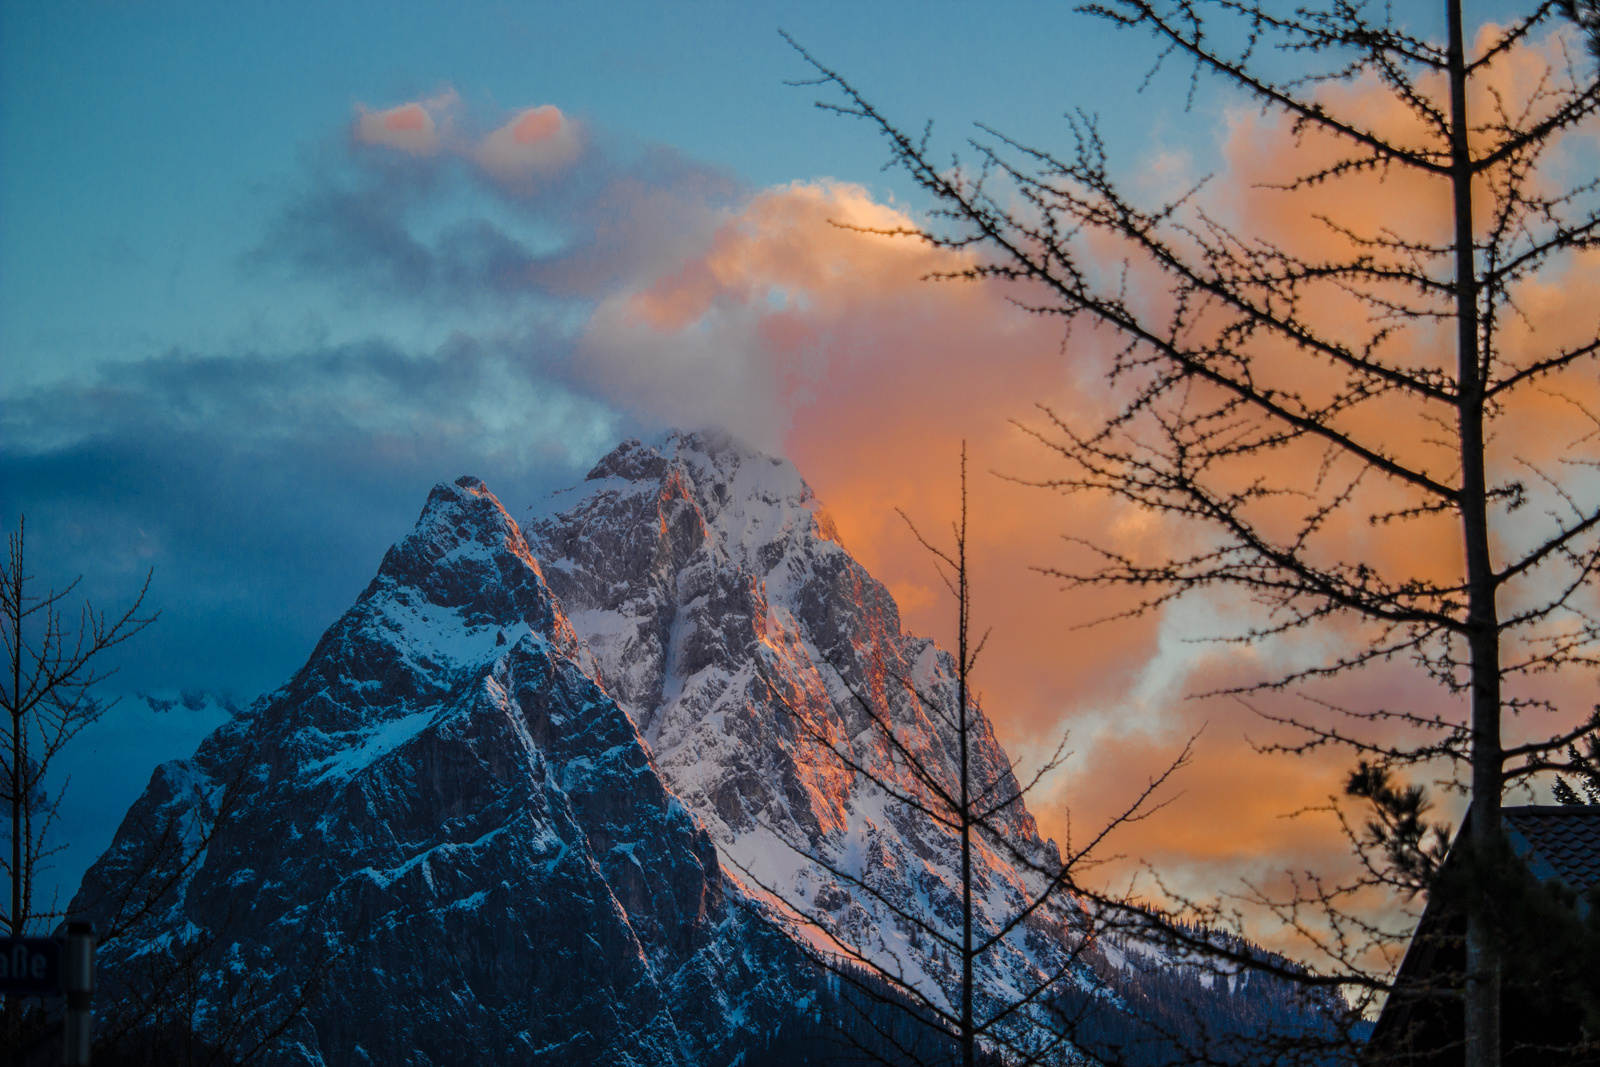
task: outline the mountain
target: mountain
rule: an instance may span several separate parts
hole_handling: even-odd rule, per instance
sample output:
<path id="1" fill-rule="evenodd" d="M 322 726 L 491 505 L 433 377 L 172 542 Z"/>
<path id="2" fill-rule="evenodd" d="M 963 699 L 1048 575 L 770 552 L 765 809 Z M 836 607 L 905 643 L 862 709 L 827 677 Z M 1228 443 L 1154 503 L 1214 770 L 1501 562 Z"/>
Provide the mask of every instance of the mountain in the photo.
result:
<path id="1" fill-rule="evenodd" d="M 941 999 L 952 963 L 916 926 L 959 923 L 956 834 L 888 798 L 875 782 L 918 796 L 927 792 L 873 722 L 887 722 L 938 783 L 955 780 L 953 662 L 928 640 L 903 633 L 893 599 L 840 545 L 826 514 L 792 465 L 710 432 L 623 444 L 519 525 L 476 478 L 434 488 L 413 531 L 387 552 L 376 577 L 292 679 L 206 738 L 193 758 L 159 767 L 72 905 L 102 932 L 103 1036 L 158 1043 L 192 1041 L 235 1054 L 266 1041 L 268 1063 L 480 1063 L 757 1064 L 781 1034 L 814 1024 L 819 1002 L 835 994 L 807 955 L 855 951 Z M 1165 989 L 1154 950 L 1091 947 L 1080 932 L 1088 913 L 1065 897 L 1012 931 L 979 973 L 983 998 L 1001 997 L 1060 970 L 1089 1002 L 1121 1003 Z M 974 863 L 979 932 L 991 932 L 1040 886 L 1026 865 L 980 841 Z M 1003 796 L 1016 788 L 1006 756 L 977 708 L 970 765 Z M 1002 813 L 1008 841 L 1033 866 L 1050 868 L 1058 857 L 1020 801 Z M 847 751 L 870 775 L 852 773 L 835 754 Z"/>
<path id="2" fill-rule="evenodd" d="M 160 979 L 211 987 L 198 1008 L 200 1034 L 215 1044 L 233 1040 L 224 1029 L 250 1014 L 265 1028 L 304 1001 L 305 1013 L 286 1030 L 274 1063 L 458 1063 L 467 1048 L 478 1063 L 725 1063 L 740 1041 L 806 996 L 786 979 L 791 951 L 728 897 L 713 840 L 664 785 L 634 724 L 584 668 L 587 661 L 515 523 L 478 480 L 435 487 L 413 532 L 393 547 L 355 606 L 326 633 L 299 674 L 204 741 L 193 759 L 160 767 L 73 903 L 104 932 L 133 927 L 101 948 L 101 972 L 134 997 Z M 139 910 L 168 879 L 176 883 L 147 915 Z M 201 856 L 185 870 L 192 844 L 208 833 Z M 202 946 L 188 970 L 180 966 L 187 944 Z"/>
<path id="3" fill-rule="evenodd" d="M 958 834 L 887 797 L 870 779 L 847 771 L 835 752 L 848 748 L 878 781 L 910 796 L 927 792 L 872 719 L 890 723 L 946 788 L 955 791 L 959 748 L 952 725 L 957 694 L 953 660 L 929 640 L 903 633 L 894 599 L 841 547 L 830 519 L 794 466 L 720 434 L 671 435 L 660 448 L 629 441 L 600 462 L 579 487 L 557 494 L 525 522 L 529 543 L 575 631 L 596 659 L 597 677 L 638 726 L 667 785 L 705 825 L 749 893 L 768 887 L 780 901 L 794 902 L 868 957 L 931 993 L 943 988 L 949 964 L 904 915 L 931 916 L 958 930 L 961 896 Z M 992 981 L 1016 988 L 1064 966 L 1065 930 L 1078 915 L 1071 907 L 1043 908 L 993 960 Z M 1042 887 L 979 841 L 974 890 L 992 933 Z M 974 708 L 969 766 L 975 783 L 998 783 L 997 796 L 1016 793 L 1008 761 L 982 712 Z M 1021 802 L 997 815 L 1006 837 L 1039 866 L 1054 868 L 1060 861 Z"/>

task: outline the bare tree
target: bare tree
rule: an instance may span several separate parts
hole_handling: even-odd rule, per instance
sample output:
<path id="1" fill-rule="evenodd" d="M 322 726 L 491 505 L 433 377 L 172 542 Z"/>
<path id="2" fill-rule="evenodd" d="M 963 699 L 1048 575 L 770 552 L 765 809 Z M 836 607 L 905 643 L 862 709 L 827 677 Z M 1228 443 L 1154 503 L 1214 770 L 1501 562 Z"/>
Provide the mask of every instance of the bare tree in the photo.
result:
<path id="1" fill-rule="evenodd" d="M 35 899 L 34 883 L 46 860 L 63 847 L 50 837 L 66 783 L 49 792 L 47 783 L 53 762 L 71 740 L 114 707 L 91 692 L 115 673 L 103 655 L 156 621 L 160 613 L 142 614 L 151 579 L 148 573 L 132 603 L 122 612 L 103 612 L 84 601 L 74 627 L 64 607 L 80 582 L 35 594 L 25 566 L 25 522 L 20 519 L 0 568 L 0 622 L 10 675 L 0 697 L 7 759 L 0 795 L 10 806 L 11 846 L 3 862 L 10 879 L 10 906 L 3 919 L 10 936 L 45 933 L 69 915 L 57 900 L 41 906 Z M 274 1000 L 259 982 L 235 976 L 220 986 L 206 966 L 220 950 L 227 923 L 218 930 L 190 930 L 187 936 L 145 946 L 129 973 L 101 970 L 97 1014 L 96 1059 L 133 1063 L 244 1064 L 259 1058 L 292 1023 L 328 968 L 320 957 L 291 997 Z M 73 917 L 94 916 L 97 949 L 121 948 L 144 937 L 148 921 L 179 901 L 217 826 L 234 808 L 242 783 L 238 777 L 215 792 L 156 815 L 145 836 L 149 848 L 130 862 L 125 879 L 113 888 L 87 881 Z M 4 1051 L 21 1062 L 35 1062 L 58 1039 L 59 1011 L 23 1011 L 22 998 L 8 997 Z"/>
<path id="2" fill-rule="evenodd" d="M 807 923 L 828 934 L 834 949 L 814 956 L 855 994 L 839 1002 L 851 1024 L 840 1029 L 869 1056 L 888 1063 L 991 1062 L 1020 1065 L 1081 1060 L 1086 1024 L 1100 1003 L 1082 996 L 1082 980 L 1106 969 L 1100 943 L 1126 935 L 1153 947 L 1148 911 L 1110 897 L 1082 893 L 1081 873 L 1096 863 L 1115 830 L 1142 820 L 1164 805 L 1156 796 L 1191 757 L 1189 745 L 1116 816 L 1086 841 L 1068 842 L 1065 855 L 1019 828 L 1027 795 L 1061 766 L 1067 755 L 1064 736 L 1050 757 L 1021 776 L 1016 762 L 994 763 L 992 741 L 971 676 L 989 635 L 973 636 L 968 560 L 967 461 L 962 446 L 960 512 L 951 525 L 950 548 L 935 545 L 901 512 L 919 543 L 929 552 L 956 604 L 954 693 L 939 693 L 876 648 L 874 668 L 910 697 L 920 715 L 902 715 L 846 680 L 847 667 L 828 661 L 852 707 L 834 709 L 832 718 L 790 700 L 780 680 L 765 680 L 801 734 L 918 823 L 954 846 L 958 903 L 950 912 L 909 906 L 901 893 L 847 867 L 813 842 L 788 842 L 796 852 L 954 963 L 936 982 L 895 954 L 875 953 L 815 904 L 765 882 L 736 860 L 733 864 Z M 1019 873 L 1026 888 L 1006 908 L 996 911 L 994 887 L 981 871 L 1000 865 Z M 1021 984 L 1003 961 L 1019 935 L 1031 935 L 1040 947 L 1038 962 Z M 865 719 L 871 741 L 864 743 L 836 727 L 852 709 Z M 883 1005 L 892 1003 L 921 1026 L 908 1031 L 881 1018 Z"/>
<path id="3" fill-rule="evenodd" d="M 20 937 L 53 925 L 65 915 L 55 901 L 41 908 L 34 898 L 34 881 L 45 860 L 61 847 L 50 844 L 50 831 L 58 812 L 64 785 L 51 796 L 46 785 L 53 761 L 71 740 L 110 709 L 90 692 L 115 671 L 105 664 L 104 654 L 152 624 L 159 614 L 140 615 L 150 582 L 149 574 L 129 607 L 120 613 L 97 610 L 86 600 L 79 608 L 75 627 L 63 607 L 79 583 L 76 579 L 63 589 L 34 593 L 25 558 L 25 519 L 19 519 L 16 531 L 8 535 L 8 552 L 0 564 L 0 636 L 3 640 L 9 676 L 0 688 L 0 739 L 7 755 L 0 796 L 9 807 L 10 848 L 1 860 L 10 882 L 9 903 L 2 920 L 10 937 Z M 21 999 L 7 997 L 7 1036 L 13 1047 L 21 1038 Z"/>
<path id="4" fill-rule="evenodd" d="M 1259 606 L 1258 621 L 1227 639 L 1259 643 L 1316 629 L 1360 632 L 1344 653 L 1243 689 L 1292 690 L 1376 664 L 1411 664 L 1445 691 L 1448 708 L 1322 706 L 1315 716 L 1271 715 L 1306 732 L 1293 752 L 1339 744 L 1380 769 L 1447 765 L 1470 798 L 1470 849 L 1484 855 L 1502 851 L 1501 795 L 1509 785 L 1570 767 L 1563 750 L 1594 731 L 1594 722 L 1536 727 L 1531 713 L 1558 710 L 1525 680 L 1595 662 L 1600 629 L 1588 603 L 1600 551 L 1600 507 L 1591 477 L 1600 416 L 1588 404 L 1600 333 L 1562 337 L 1525 296 L 1532 282 L 1556 280 L 1600 244 L 1597 184 L 1588 174 L 1562 185 L 1563 138 L 1594 125 L 1600 87 L 1588 56 L 1569 54 L 1559 31 L 1565 14 L 1595 44 L 1594 4 L 1544 0 L 1511 22 L 1467 32 L 1460 0 L 1442 0 L 1443 39 L 1414 34 L 1383 8 L 1342 0 L 1290 10 L 1258 0 L 1106 0 L 1081 10 L 1154 38 L 1158 59 L 1188 66 L 1191 97 L 1201 75 L 1213 76 L 1286 122 L 1304 161 L 1277 186 L 1284 198 L 1317 191 L 1316 218 L 1334 251 L 1297 253 L 1291 233 L 1241 234 L 1207 206 L 1202 187 L 1158 205 L 1140 206 L 1114 178 L 1093 118 L 1072 119 L 1075 147 L 1064 156 L 1013 141 L 989 128 L 969 143 L 978 167 L 936 157 L 927 136 L 908 135 L 837 73 L 811 60 L 835 98 L 818 105 L 867 121 L 885 136 L 894 162 L 937 201 L 930 226 L 891 231 L 972 257 L 945 277 L 1012 284 L 1022 306 L 1115 337 L 1108 375 L 1111 414 L 1097 421 L 1045 410 L 1046 428 L 1029 428 L 1067 467 L 1051 489 L 1106 495 L 1190 529 L 1180 548 L 1154 562 L 1083 540 L 1089 563 L 1050 571 L 1071 586 L 1117 585 L 1141 591 L 1131 614 L 1151 613 L 1198 590 L 1239 589 Z M 1501 958 L 1488 929 L 1495 901 L 1474 893 L 1467 902 L 1465 987 L 1467 1067 L 1499 1063 Z M 1384 229 L 1330 215 L 1334 190 L 1376 177 L 1425 185 L 1438 209 Z M 1362 960 L 1391 932 L 1350 922 L 1318 941 L 1328 973 L 1371 985 Z M 1407 123 L 1385 125 L 1351 101 L 1351 87 L 1382 93 Z M 1539 403 L 1541 447 L 1559 432 L 1563 449 L 1539 457 L 1513 428 Z M 1433 547 L 1425 566 L 1393 547 L 1406 539 Z M 1314 885 L 1292 909 L 1338 896 Z M 1502 726 L 1515 714 L 1526 740 L 1503 741 Z M 1503 75 L 1513 61 L 1535 72 L 1522 82 Z"/>
<path id="5" fill-rule="evenodd" d="M 96 610 L 89 601 L 80 605 L 76 627 L 70 624 L 62 608 L 81 580 L 76 579 L 63 589 L 33 593 L 25 562 L 25 519 L 19 519 L 17 530 L 8 536 L 8 554 L 0 564 L 0 634 L 3 638 L 9 675 L 0 703 L 5 714 L 3 739 L 8 759 L 1 798 L 10 806 L 10 849 L 4 863 L 10 882 L 10 902 L 3 921 L 12 937 L 22 936 L 32 928 L 61 919 L 63 911 L 36 909 L 32 884 L 40 863 L 56 850 L 46 844 L 61 798 L 46 795 L 46 781 L 53 760 L 76 735 L 99 719 L 114 703 L 99 702 L 89 691 L 115 672 L 104 664 L 104 654 L 156 621 L 159 613 L 140 615 L 149 587 L 149 573 L 130 606 L 119 614 Z"/>

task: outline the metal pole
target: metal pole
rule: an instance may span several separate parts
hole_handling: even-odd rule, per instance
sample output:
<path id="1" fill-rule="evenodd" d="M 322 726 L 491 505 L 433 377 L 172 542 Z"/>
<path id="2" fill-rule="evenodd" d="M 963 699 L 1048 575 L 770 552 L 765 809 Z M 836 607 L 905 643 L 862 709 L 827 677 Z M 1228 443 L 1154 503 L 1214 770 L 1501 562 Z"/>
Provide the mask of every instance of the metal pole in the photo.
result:
<path id="1" fill-rule="evenodd" d="M 86 1067 L 90 1064 L 92 1048 L 92 998 L 94 982 L 94 937 L 91 925 L 83 922 L 68 923 L 65 941 L 64 988 L 66 999 L 62 1063 L 68 1067 Z"/>

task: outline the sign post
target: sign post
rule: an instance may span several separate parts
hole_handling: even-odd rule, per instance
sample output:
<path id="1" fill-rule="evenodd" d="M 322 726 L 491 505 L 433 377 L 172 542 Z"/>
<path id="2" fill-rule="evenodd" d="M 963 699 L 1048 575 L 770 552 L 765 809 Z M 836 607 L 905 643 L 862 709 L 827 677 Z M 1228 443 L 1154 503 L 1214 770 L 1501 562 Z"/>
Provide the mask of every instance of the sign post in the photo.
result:
<path id="1" fill-rule="evenodd" d="M 92 998 L 94 982 L 94 938 L 91 925 L 83 922 L 68 923 L 65 943 L 63 984 L 66 996 L 66 1010 L 63 1039 L 63 1064 L 67 1067 L 86 1067 L 91 1063 L 92 1043 Z"/>
<path id="2" fill-rule="evenodd" d="M 94 938 L 92 928 L 88 923 L 70 922 L 64 938 L 0 938 L 0 994 L 12 997 L 32 996 L 57 997 L 65 994 L 66 1002 L 63 1036 L 63 1063 L 69 1067 L 86 1067 L 90 1062 L 92 1047 L 92 1002 L 94 958 Z"/>

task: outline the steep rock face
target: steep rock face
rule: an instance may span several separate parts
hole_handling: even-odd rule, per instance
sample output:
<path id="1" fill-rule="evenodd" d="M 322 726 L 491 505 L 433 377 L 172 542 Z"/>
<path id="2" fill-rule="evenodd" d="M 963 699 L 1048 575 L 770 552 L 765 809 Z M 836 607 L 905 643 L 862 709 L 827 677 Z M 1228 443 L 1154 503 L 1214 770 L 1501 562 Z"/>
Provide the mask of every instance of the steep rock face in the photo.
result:
<path id="1" fill-rule="evenodd" d="M 826 514 L 793 466 L 720 434 L 674 434 L 658 447 L 629 441 L 603 459 L 580 486 L 555 495 L 525 523 L 530 544 L 576 632 L 594 654 L 600 679 L 639 726 L 668 785 L 705 824 L 751 893 L 764 888 L 822 921 L 835 937 L 939 998 L 948 985 L 949 963 L 896 909 L 959 933 L 959 838 L 868 780 L 929 800 L 929 791 L 894 753 L 878 719 L 954 794 L 957 780 L 956 687 L 952 659 L 928 640 L 903 633 L 893 599 L 839 544 Z M 990 962 L 989 982 L 1019 988 L 1059 966 L 1075 908 L 1067 901 L 1039 911 Z M 982 932 L 994 932 L 1040 885 L 1010 855 L 980 842 L 976 877 Z M 981 711 L 972 707 L 971 766 L 974 785 L 1000 798 L 1017 789 L 1006 758 Z M 1041 867 L 1057 859 L 1020 801 L 999 815 L 1009 841 Z M 888 897 L 888 906 L 850 884 L 857 879 Z M 840 752 L 872 775 L 852 772 Z"/>
<path id="2" fill-rule="evenodd" d="M 470 1048 L 475 1063 L 726 1063 L 748 1031 L 801 997 L 786 946 L 727 899 L 713 841 L 665 787 L 633 723 L 591 676 L 593 666 L 554 602 L 516 525 L 479 481 L 435 488 L 413 533 L 390 550 L 376 578 L 290 683 L 208 738 L 193 759 L 161 767 L 74 903 L 103 931 L 132 925 L 103 948 L 102 972 L 131 990 L 173 969 L 184 945 L 213 944 L 180 977 L 210 990 L 199 1014 L 208 1040 L 223 1041 L 230 1014 L 259 1009 L 264 1026 L 307 1001 L 276 1059 L 312 1063 L 454 1063 Z M 151 888 L 169 877 L 180 884 L 149 914 L 138 913 Z M 209 829 L 211 835 L 196 863 L 181 865 Z"/>

